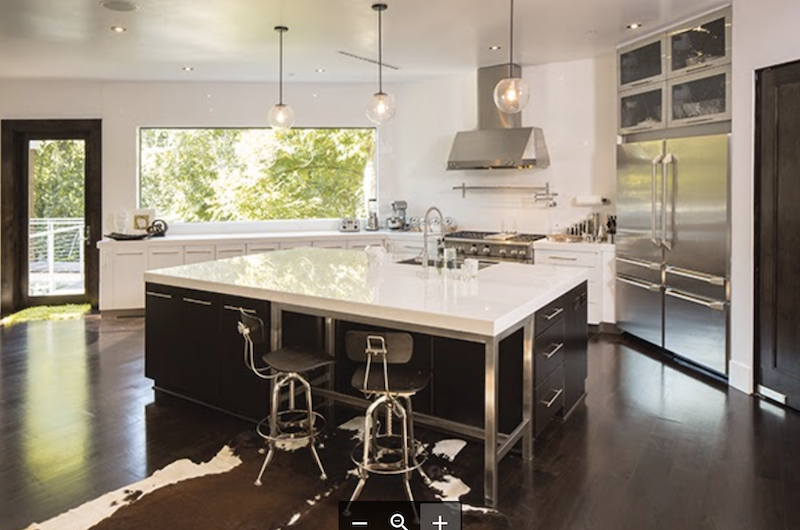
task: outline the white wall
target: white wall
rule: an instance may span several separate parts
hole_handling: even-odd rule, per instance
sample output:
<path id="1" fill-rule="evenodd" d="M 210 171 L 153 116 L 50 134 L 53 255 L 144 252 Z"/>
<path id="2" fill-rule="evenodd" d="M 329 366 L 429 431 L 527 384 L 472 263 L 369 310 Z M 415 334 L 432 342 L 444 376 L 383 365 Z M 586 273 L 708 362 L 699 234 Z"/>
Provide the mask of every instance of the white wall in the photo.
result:
<path id="1" fill-rule="evenodd" d="M 382 218 L 390 214 L 389 203 L 395 198 L 409 201 L 411 215 L 422 215 L 429 205 L 435 204 L 465 228 L 546 232 L 559 229 L 584 217 L 592 208 L 571 206 L 575 195 L 599 194 L 614 198 L 614 58 L 593 59 L 525 68 L 524 76 L 531 86 L 532 99 L 522 118 L 523 123 L 543 127 L 552 161 L 550 169 L 529 171 L 449 172 L 444 169 L 455 132 L 476 127 L 476 73 L 390 87 L 396 93 L 398 108 L 397 117 L 379 130 L 380 153 L 379 166 L 380 213 Z M 103 205 L 105 232 L 113 228 L 113 214 L 137 207 L 137 129 L 144 126 L 262 126 L 276 95 L 275 85 L 226 83 L 122 83 L 41 81 L 21 82 L 0 82 L 0 118 L 103 118 Z M 364 114 L 364 106 L 375 87 L 369 84 L 288 84 L 286 101 L 296 109 L 298 126 L 371 126 Z M 481 184 L 543 185 L 547 181 L 558 195 L 555 209 L 533 203 L 531 193 L 509 192 L 470 192 L 465 199 L 451 187 L 462 183 Z M 613 205 L 600 210 L 613 211 Z"/>
<path id="2" fill-rule="evenodd" d="M 754 225 L 754 129 L 755 71 L 764 67 L 800 59 L 800 34 L 797 30 L 797 22 L 800 18 L 800 4 L 795 0 L 736 0 L 733 5 L 733 98 L 732 171 L 731 192 L 732 196 L 731 343 L 730 385 L 749 393 L 753 391 L 754 337 L 753 331 L 754 305 L 753 293 L 754 279 L 753 229 Z"/>
<path id="3" fill-rule="evenodd" d="M 265 126 L 267 110 L 277 101 L 277 86 L 269 84 L 208 83 L 121 83 L 42 81 L 20 82 L 0 81 L 0 119 L 99 118 L 103 119 L 103 209 L 106 231 L 113 229 L 113 215 L 137 207 L 137 129 L 146 126 Z M 364 107 L 375 86 L 363 84 L 293 85 L 286 85 L 286 100 L 296 111 L 298 126 L 373 126 L 364 115 Z M 391 122 L 380 135 L 381 151 L 387 153 L 387 162 L 380 165 L 388 172 L 392 169 L 391 158 L 392 126 Z"/>
<path id="4" fill-rule="evenodd" d="M 614 57 L 607 57 L 524 68 L 524 78 L 531 88 L 531 101 L 523 112 L 522 123 L 543 128 L 551 159 L 550 168 L 541 170 L 447 171 L 445 166 L 456 131 L 474 129 L 477 123 L 476 74 L 444 78 L 402 86 L 398 89 L 395 140 L 397 180 L 382 186 L 384 204 L 394 199 L 408 199 L 411 215 L 423 215 L 429 205 L 438 205 L 445 215 L 454 217 L 462 229 L 501 229 L 534 232 L 560 231 L 569 224 L 582 219 L 591 211 L 613 212 L 615 192 L 615 148 L 616 138 Z M 539 186 L 549 182 L 552 190 L 559 194 L 556 207 L 548 208 L 533 202 L 531 192 L 468 192 L 465 198 L 452 188 L 463 183 L 470 185 L 502 185 Z M 602 195 L 613 199 L 610 207 L 574 207 L 574 196 L 590 194 Z"/>

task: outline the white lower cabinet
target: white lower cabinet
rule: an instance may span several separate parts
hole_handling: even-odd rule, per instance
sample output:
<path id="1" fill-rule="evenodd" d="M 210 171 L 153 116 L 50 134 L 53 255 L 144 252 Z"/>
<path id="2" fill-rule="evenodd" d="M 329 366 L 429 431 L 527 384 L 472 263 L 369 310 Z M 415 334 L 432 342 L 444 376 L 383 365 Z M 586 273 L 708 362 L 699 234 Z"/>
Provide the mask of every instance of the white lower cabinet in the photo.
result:
<path id="1" fill-rule="evenodd" d="M 614 304 L 614 250 L 612 245 L 584 243 L 557 243 L 548 242 L 535 244 L 534 259 L 535 264 L 547 264 L 560 266 L 581 267 L 588 269 L 588 324 L 598 325 L 602 322 L 611 323 L 616 323 Z"/>
<path id="2" fill-rule="evenodd" d="M 172 267 L 184 264 L 184 250 L 183 246 L 160 246 L 148 247 L 147 270 Z"/>
<path id="3" fill-rule="evenodd" d="M 313 246 L 310 239 L 306 240 L 302 240 L 281 241 L 280 245 L 280 249 L 284 250 L 287 249 L 297 248 L 304 247 L 309 247 Z"/>
<path id="4" fill-rule="evenodd" d="M 280 235 L 269 238 L 262 237 L 250 239 L 244 236 L 233 241 L 228 237 L 221 241 L 210 236 L 206 239 L 193 238 L 182 241 L 180 239 L 124 242 L 120 241 L 103 241 L 99 246 L 101 259 L 100 282 L 100 307 L 101 311 L 140 309 L 144 308 L 144 288 L 143 275 L 146 270 L 163 268 L 299 247 L 310 247 L 348 249 L 363 249 L 369 246 L 383 245 L 389 249 L 396 248 L 396 252 L 419 253 L 422 247 L 422 234 L 405 233 L 390 234 L 376 233 L 351 235 L 332 232 L 328 236 L 292 234 L 289 239 Z"/>
<path id="5" fill-rule="evenodd" d="M 246 251 L 246 244 L 219 244 L 215 246 L 215 259 L 219 260 L 229 258 L 241 256 L 245 255 Z"/>
<path id="6" fill-rule="evenodd" d="M 260 242 L 256 243 L 246 243 L 246 254 L 248 255 L 261 253 L 278 250 L 280 249 L 280 244 L 277 242 Z"/>
<path id="7" fill-rule="evenodd" d="M 111 309 L 131 309 L 144 307 L 144 289 L 143 274 L 147 267 L 148 258 L 147 247 L 142 244 L 119 243 L 120 247 L 111 252 L 112 262 L 108 266 L 112 268 L 111 275 L 111 286 L 110 295 L 104 298 L 110 299 Z"/>
<path id="8" fill-rule="evenodd" d="M 359 239 L 357 240 L 350 240 L 346 241 L 346 248 L 351 249 L 358 249 L 362 250 L 369 246 L 385 246 L 385 241 L 382 239 Z"/>
<path id="9" fill-rule="evenodd" d="M 189 264 L 215 260 L 215 245 L 184 245 L 184 264 Z"/>

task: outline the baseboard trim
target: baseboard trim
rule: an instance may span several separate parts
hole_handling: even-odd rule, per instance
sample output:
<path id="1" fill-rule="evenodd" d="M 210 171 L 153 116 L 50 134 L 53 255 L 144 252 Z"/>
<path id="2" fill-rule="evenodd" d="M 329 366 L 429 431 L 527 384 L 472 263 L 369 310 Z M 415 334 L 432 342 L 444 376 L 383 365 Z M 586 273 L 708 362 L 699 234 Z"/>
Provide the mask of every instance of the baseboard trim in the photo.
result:
<path id="1" fill-rule="evenodd" d="M 733 360 L 729 361 L 729 386 L 750 395 L 754 394 L 754 386 L 753 371 L 752 367 Z"/>

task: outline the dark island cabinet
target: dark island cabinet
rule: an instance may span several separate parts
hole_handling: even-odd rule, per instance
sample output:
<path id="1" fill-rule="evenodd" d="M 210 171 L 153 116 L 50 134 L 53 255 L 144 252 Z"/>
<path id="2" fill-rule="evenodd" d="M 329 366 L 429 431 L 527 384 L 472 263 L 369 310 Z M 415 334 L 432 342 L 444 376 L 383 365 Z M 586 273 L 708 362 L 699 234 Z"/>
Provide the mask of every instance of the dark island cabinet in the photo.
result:
<path id="1" fill-rule="evenodd" d="M 269 333 L 270 319 L 268 302 L 245 298 L 221 296 L 219 304 L 217 357 L 218 383 L 218 401 L 220 408 L 251 419 L 260 419 L 268 415 L 270 381 L 260 378 L 248 368 L 245 362 L 244 340 L 237 330 L 241 311 L 257 316 L 264 321 L 266 328 L 266 343 L 256 346 L 254 356 L 257 366 L 264 365 L 260 358 L 269 351 Z"/>
<path id="2" fill-rule="evenodd" d="M 258 378 L 244 363 L 244 340 L 237 330 L 240 308 L 258 316 L 269 326 L 269 302 L 147 283 L 146 291 L 145 375 L 154 380 L 156 389 L 175 394 L 254 420 L 264 417 L 269 406 L 269 382 Z M 255 357 L 257 361 L 268 351 L 268 341 L 256 350 Z"/>
<path id="3" fill-rule="evenodd" d="M 268 330 L 270 325 L 270 302 L 147 283 L 146 291 L 145 375 L 153 379 L 156 389 L 176 394 L 249 419 L 258 420 L 266 416 L 269 405 L 269 382 L 258 378 L 245 364 L 243 339 L 237 330 L 240 309 L 263 318 Z M 587 307 L 585 282 L 536 313 L 534 324 L 534 429 L 537 436 L 556 416 L 566 417 L 584 395 L 586 373 Z M 412 333 L 415 349 L 410 365 L 431 372 L 430 385 L 413 398 L 414 410 L 456 422 L 481 427 L 484 423 L 485 362 L 483 344 L 417 333 Z M 522 419 L 523 360 L 522 355 L 524 332 L 520 330 L 504 338 L 499 345 L 498 426 L 500 432 L 509 433 Z M 321 347 L 324 341 L 324 322 L 320 317 L 284 312 L 282 319 L 283 344 L 303 347 Z M 349 361 L 344 350 L 344 335 L 350 329 L 377 329 L 373 327 L 339 320 L 336 327 L 335 349 L 336 357 L 334 388 L 341 393 L 361 396 L 352 388 L 351 379 L 358 364 Z M 255 356 L 257 363 L 269 347 L 269 336 L 266 343 L 258 347 Z M 312 380 L 318 379 L 321 374 L 309 374 Z"/>
<path id="4" fill-rule="evenodd" d="M 565 400 L 564 407 L 564 416 L 569 415 L 585 395 L 585 383 L 588 373 L 587 351 L 588 331 L 587 321 L 588 309 L 587 289 L 585 284 L 573 290 L 565 296 L 565 303 L 571 307 L 565 317 L 565 340 L 564 363 L 565 382 L 564 393 Z"/>

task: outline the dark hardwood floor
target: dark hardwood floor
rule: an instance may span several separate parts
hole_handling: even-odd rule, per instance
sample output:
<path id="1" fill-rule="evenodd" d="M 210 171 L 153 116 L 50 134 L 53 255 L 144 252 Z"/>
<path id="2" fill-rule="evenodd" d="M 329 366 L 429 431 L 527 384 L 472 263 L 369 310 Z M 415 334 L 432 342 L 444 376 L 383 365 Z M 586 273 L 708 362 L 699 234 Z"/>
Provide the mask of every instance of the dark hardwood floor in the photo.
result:
<path id="1" fill-rule="evenodd" d="M 641 345 L 613 335 L 597 335 L 590 341 L 588 399 L 560 429 L 549 429 L 537 442 L 534 464 L 507 459 L 501 463 L 501 510 L 511 518 L 513 529 L 740 529 L 800 530 L 800 414 L 745 395 L 691 373 L 679 365 L 647 352 Z M 35 521 L 42 521 L 97 496 L 140 479 L 178 458 L 208 459 L 227 441 L 250 424 L 176 398 L 154 397 L 150 381 L 143 376 L 143 319 L 104 319 L 92 315 L 81 321 L 32 323 L 0 329 L 0 530 L 20 529 Z"/>

